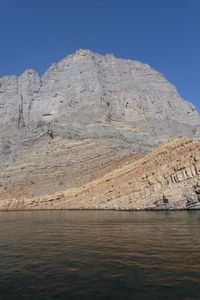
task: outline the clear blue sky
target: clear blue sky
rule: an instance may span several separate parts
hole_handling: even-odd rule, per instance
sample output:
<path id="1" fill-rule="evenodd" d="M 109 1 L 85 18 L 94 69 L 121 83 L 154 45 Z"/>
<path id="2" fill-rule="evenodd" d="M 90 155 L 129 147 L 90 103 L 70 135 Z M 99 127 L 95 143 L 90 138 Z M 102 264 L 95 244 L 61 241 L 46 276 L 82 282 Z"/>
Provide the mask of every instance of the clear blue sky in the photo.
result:
<path id="1" fill-rule="evenodd" d="M 90 49 L 103 54 L 113 53 L 118 57 L 135 59 L 149 64 L 162 73 L 171 82 L 175 85 L 183 98 L 192 101 L 200 112 L 200 0 L 0 0 L 0 76 L 14 74 L 19 75 L 27 68 L 34 68 L 41 76 L 52 63 L 56 62 L 80 48 Z"/>

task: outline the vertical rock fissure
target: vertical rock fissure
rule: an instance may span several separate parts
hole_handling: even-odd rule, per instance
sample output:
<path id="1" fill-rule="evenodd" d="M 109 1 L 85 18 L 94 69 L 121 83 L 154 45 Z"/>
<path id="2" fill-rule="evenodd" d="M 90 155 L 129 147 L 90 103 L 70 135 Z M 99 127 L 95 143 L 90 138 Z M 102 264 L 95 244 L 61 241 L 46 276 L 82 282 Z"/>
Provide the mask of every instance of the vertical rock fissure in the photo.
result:
<path id="1" fill-rule="evenodd" d="M 19 107 L 18 122 L 18 128 L 21 127 L 25 127 L 25 123 L 23 115 L 23 97 L 21 94 L 21 104 L 20 102 Z"/>

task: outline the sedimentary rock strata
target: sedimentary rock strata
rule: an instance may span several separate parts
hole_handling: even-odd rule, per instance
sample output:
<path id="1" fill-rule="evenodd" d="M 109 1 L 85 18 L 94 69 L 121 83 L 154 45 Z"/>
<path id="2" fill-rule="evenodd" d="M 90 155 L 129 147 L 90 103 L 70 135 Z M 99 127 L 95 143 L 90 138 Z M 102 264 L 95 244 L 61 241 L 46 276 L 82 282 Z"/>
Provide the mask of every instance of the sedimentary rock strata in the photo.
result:
<path id="1" fill-rule="evenodd" d="M 29 198 L 20 196 L 16 197 L 12 197 L 7 194 L 1 196 L 0 209 L 4 210 L 13 209 L 121 209 L 125 210 L 156 209 L 162 210 L 183 209 L 200 209 L 200 143 L 189 140 L 179 139 L 162 146 L 150 154 L 143 157 L 130 156 L 126 159 L 120 160 L 116 158 L 117 165 L 107 165 L 108 169 L 112 169 L 112 171 L 99 170 L 91 169 L 91 175 L 95 177 L 100 177 L 95 179 L 87 178 L 84 184 L 78 178 L 74 178 L 74 183 L 77 179 L 77 183 L 60 192 Z M 88 173 L 83 170 L 83 175 Z M 99 174 L 94 173 L 98 170 Z"/>
<path id="2" fill-rule="evenodd" d="M 41 79 L 34 70 L 27 70 L 19 77 L 7 76 L 0 79 L 0 209 L 84 208 L 91 209 L 199 209 L 199 157 L 200 117 L 192 104 L 182 99 L 174 87 L 159 73 L 147 65 L 136 61 L 118 59 L 111 55 L 102 56 L 87 50 L 80 50 L 51 66 Z"/>

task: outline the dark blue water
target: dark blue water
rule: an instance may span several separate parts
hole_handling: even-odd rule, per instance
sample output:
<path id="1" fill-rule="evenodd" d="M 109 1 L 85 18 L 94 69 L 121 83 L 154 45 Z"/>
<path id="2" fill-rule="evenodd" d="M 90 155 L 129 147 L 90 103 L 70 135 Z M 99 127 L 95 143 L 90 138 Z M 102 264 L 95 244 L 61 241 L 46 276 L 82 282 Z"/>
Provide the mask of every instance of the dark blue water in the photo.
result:
<path id="1" fill-rule="evenodd" d="M 87 300 L 106 299 L 189 299 L 200 299 L 200 212 L 137 212 L 51 211 L 42 212 L 0 212 L 0 299 L 42 299 L 83 299 Z"/>

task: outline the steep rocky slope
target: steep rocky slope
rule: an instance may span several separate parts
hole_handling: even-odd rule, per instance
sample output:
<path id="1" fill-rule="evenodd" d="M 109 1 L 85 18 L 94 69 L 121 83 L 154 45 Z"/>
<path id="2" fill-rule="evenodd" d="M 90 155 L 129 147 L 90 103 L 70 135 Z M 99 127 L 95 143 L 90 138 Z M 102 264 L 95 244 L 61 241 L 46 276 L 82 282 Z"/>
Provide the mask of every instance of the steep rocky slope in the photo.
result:
<path id="1" fill-rule="evenodd" d="M 164 143 L 177 138 L 200 140 L 200 117 L 194 107 L 190 102 L 182 100 L 174 87 L 159 73 L 147 65 L 136 61 L 118 59 L 111 55 L 102 56 L 87 50 L 80 50 L 56 64 L 52 65 L 41 79 L 34 70 L 26 70 L 20 77 L 12 76 L 5 76 L 0 81 L 0 207 L 17 209 L 40 208 L 106 208 L 131 209 L 152 207 L 177 208 L 184 208 L 189 198 L 188 192 L 177 194 L 182 204 L 163 204 L 161 199 L 166 192 L 164 188 L 158 188 L 160 197 L 158 196 L 156 183 L 146 187 L 147 182 L 145 178 L 149 171 L 142 167 L 142 160 L 151 159 L 151 167 L 155 172 L 159 172 L 153 164 L 157 151 L 149 158 L 148 154 Z M 199 146 L 198 142 L 184 140 L 175 144 L 184 143 L 184 154 L 181 159 L 183 165 L 192 166 L 190 155 L 199 151 Z M 169 171 L 175 167 L 176 155 L 170 156 L 168 152 L 164 152 L 163 156 L 159 156 L 163 163 L 162 167 Z M 198 180 L 197 173 L 192 179 L 182 181 L 194 197 L 193 181 Z M 130 185 L 124 173 L 128 167 L 132 177 Z M 107 176 L 111 176 L 108 182 L 113 181 L 114 192 L 106 181 Z M 133 188 L 140 184 L 144 192 L 136 192 Z M 173 190 L 179 185 L 170 184 L 166 191 Z M 170 149 L 176 152 L 170 143 L 162 149 Z M 63 193 L 59 201 L 55 201 L 57 193 Z M 119 182 L 115 175 L 120 171 Z M 77 194 L 80 188 L 81 194 L 75 197 L 73 193 Z M 70 194 L 71 200 L 67 199 L 66 193 Z M 45 195 L 50 195 L 51 202 Z M 138 168 L 135 174 L 136 164 Z"/>
<path id="2" fill-rule="evenodd" d="M 55 136 L 71 138 L 88 138 L 103 139 L 112 146 L 114 144 L 136 151 L 148 152 L 171 137 L 186 136 L 194 136 L 200 124 L 200 118 L 192 104 L 181 99 L 175 88 L 159 73 L 147 65 L 136 61 L 118 59 L 111 55 L 102 56 L 87 50 L 79 50 L 74 54 L 67 57 L 58 63 L 51 66 L 41 79 L 34 70 L 26 70 L 20 77 L 12 76 L 3 77 L 0 81 L 0 154 L 16 149 L 24 140 L 33 138 L 48 130 L 52 130 Z"/>
<path id="3" fill-rule="evenodd" d="M 125 162 L 117 167 L 115 166 L 113 170 L 102 177 L 97 179 L 91 180 L 87 183 L 79 187 L 70 187 L 64 191 L 49 195 L 44 195 L 39 197 L 27 198 L 20 195 L 17 197 L 12 197 L 7 194 L 1 196 L 0 209 L 4 210 L 13 209 L 111 209 L 135 210 L 146 209 L 200 209 L 200 143 L 182 139 L 173 141 L 159 148 L 152 153 L 142 158 L 131 157 Z"/>
<path id="4" fill-rule="evenodd" d="M 25 148 L 13 152 L 7 159 L 5 164 L 1 166 L 0 181 L 0 199 L 14 197 L 30 197 L 39 196 L 47 193 L 52 193 L 72 187 L 79 187 L 95 179 L 100 178 L 107 173 L 128 161 L 134 157 L 138 158 L 139 154 L 122 157 L 117 154 L 117 149 L 111 149 L 101 143 L 94 140 L 83 140 L 75 141 L 71 139 L 62 139 L 58 137 L 53 139 L 49 139 L 48 135 L 31 144 L 31 148 L 28 144 Z"/>

